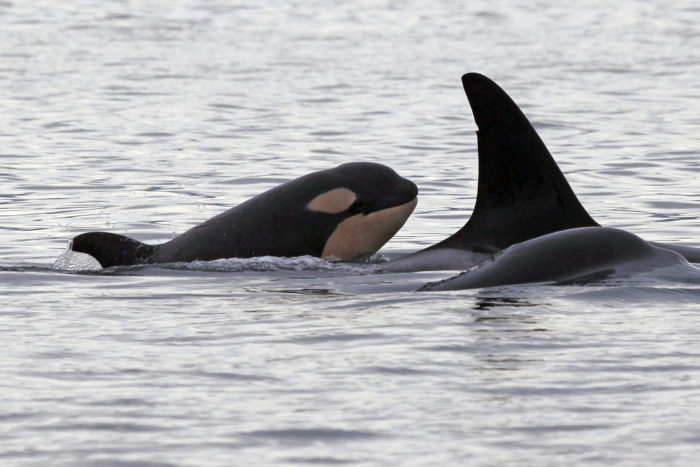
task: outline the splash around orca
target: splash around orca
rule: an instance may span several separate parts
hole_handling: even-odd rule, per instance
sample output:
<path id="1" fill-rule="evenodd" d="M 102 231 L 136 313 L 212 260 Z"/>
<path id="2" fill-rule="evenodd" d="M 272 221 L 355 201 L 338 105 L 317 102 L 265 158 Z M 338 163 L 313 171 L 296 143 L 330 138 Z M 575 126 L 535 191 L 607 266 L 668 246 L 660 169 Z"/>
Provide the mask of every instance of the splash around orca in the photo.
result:
<path id="1" fill-rule="evenodd" d="M 123 265 L 201 261 L 229 258 L 245 258 L 257 256 L 298 256 L 309 255 L 327 258 L 350 259 L 374 253 L 400 229 L 416 206 L 418 189 L 414 183 L 400 176 L 390 168 L 380 164 L 367 162 L 355 162 L 305 175 L 261 194 L 202 223 L 161 245 L 149 245 L 128 237 L 108 232 L 88 232 L 72 238 L 70 249 L 75 252 L 88 254 L 97 260 L 103 268 Z"/>

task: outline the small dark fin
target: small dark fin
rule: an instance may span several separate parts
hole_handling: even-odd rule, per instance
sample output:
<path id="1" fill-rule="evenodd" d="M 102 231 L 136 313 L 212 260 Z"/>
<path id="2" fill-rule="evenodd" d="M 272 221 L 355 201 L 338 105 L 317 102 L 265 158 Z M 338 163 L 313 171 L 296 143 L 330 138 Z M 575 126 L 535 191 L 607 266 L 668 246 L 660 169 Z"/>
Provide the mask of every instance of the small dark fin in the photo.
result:
<path id="1" fill-rule="evenodd" d="M 86 253 L 93 257 L 100 263 L 103 268 L 114 266 L 130 265 L 146 263 L 157 247 L 145 244 L 133 239 L 120 235 L 103 232 L 90 232 L 76 236 L 71 243 L 71 249 L 76 252 Z"/>
<path id="2" fill-rule="evenodd" d="M 583 208 L 544 144 L 526 117 L 510 97 L 490 79 L 480 74 L 468 73 L 461 78 L 477 125 L 479 169 L 478 191 L 475 207 L 469 220 L 458 232 L 430 248 L 449 248 L 470 249 L 481 246 L 491 246 L 502 249 L 514 244 L 549 233 L 571 228 L 598 225 Z"/>

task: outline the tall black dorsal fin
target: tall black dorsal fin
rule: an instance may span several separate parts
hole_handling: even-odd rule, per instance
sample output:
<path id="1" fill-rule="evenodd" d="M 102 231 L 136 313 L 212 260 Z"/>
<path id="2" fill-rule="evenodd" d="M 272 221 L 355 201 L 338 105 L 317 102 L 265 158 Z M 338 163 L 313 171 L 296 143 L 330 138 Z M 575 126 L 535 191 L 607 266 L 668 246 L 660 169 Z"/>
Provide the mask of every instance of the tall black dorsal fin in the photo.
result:
<path id="1" fill-rule="evenodd" d="M 478 191 L 475 207 L 469 220 L 457 233 L 430 248 L 463 248 L 494 247 L 502 249 L 514 244 L 549 233 L 570 228 L 598 225 L 583 208 L 544 144 L 528 120 L 512 99 L 496 84 L 485 76 L 475 73 L 468 73 L 461 78 L 477 125 L 479 170 Z"/>
<path id="2" fill-rule="evenodd" d="M 128 237 L 116 234 L 104 232 L 90 232 L 75 236 L 71 242 L 71 250 L 88 254 L 96 259 L 103 268 L 114 266 L 131 265 L 136 264 L 147 263 L 149 257 L 153 254 L 157 247 L 143 243 Z"/>

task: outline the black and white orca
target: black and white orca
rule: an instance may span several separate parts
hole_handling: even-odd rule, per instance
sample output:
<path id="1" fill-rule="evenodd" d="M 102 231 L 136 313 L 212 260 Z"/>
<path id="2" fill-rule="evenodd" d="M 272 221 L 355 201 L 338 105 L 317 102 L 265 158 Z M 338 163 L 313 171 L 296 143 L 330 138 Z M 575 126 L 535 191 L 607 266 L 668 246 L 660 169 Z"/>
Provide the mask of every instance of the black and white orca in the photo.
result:
<path id="1" fill-rule="evenodd" d="M 103 268 L 126 265 L 181 262 L 262 256 L 299 256 L 308 255 L 346 260 L 374 253 L 401 228 L 417 204 L 417 188 L 414 183 L 400 176 L 393 169 L 377 163 L 355 162 L 305 175 L 261 194 L 204 222 L 163 244 L 151 245 L 118 234 L 103 232 L 88 232 L 72 238 L 70 249 L 75 252 L 85 253 L 96 259 Z"/>
<path id="2" fill-rule="evenodd" d="M 570 281 L 585 277 L 621 275 L 681 264 L 693 275 L 700 275 L 700 270 L 687 262 L 700 262 L 700 248 L 647 242 L 635 235 L 622 230 L 601 227 L 583 208 L 544 144 L 526 117 L 509 96 L 488 77 L 471 72 L 461 78 L 477 125 L 479 169 L 477 200 L 471 217 L 458 232 L 433 246 L 379 266 L 383 272 L 455 269 L 468 270 L 447 280 L 425 285 L 420 290 L 437 291 L 535 282 Z"/>

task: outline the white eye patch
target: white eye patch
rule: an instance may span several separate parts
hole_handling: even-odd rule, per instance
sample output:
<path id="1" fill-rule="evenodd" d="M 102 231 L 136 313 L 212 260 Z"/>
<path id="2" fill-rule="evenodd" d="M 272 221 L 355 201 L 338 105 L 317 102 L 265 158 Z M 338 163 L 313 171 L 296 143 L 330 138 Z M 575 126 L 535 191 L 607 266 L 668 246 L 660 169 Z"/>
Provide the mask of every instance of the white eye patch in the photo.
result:
<path id="1" fill-rule="evenodd" d="M 341 212 L 348 208 L 353 204 L 357 197 L 354 192 L 346 188 L 336 188 L 316 196 L 313 200 L 308 203 L 307 208 L 313 211 L 329 213 L 333 214 Z"/>

